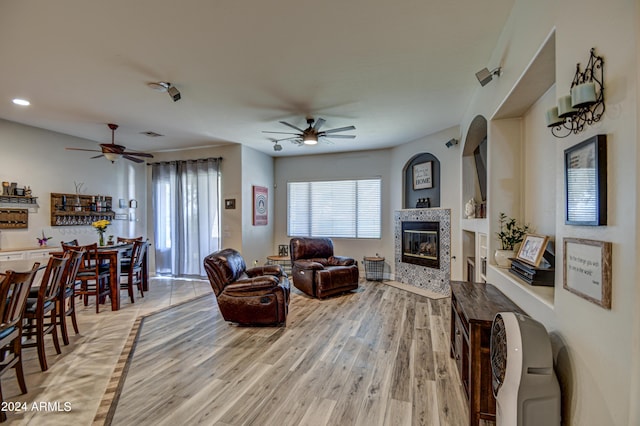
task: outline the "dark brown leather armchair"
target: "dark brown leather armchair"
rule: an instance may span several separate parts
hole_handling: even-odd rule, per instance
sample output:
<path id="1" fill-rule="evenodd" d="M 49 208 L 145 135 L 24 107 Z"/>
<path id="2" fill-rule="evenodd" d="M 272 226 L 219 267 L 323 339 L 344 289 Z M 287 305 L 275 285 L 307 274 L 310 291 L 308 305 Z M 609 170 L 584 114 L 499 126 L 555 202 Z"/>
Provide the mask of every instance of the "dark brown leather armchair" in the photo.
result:
<path id="1" fill-rule="evenodd" d="M 341 256 L 334 256 L 333 241 L 328 238 L 292 238 L 290 242 L 290 253 L 292 264 L 292 275 L 294 286 L 310 296 L 322 298 L 356 289 L 358 288 L 359 273 L 356 261 L 352 258 Z"/>
<path id="2" fill-rule="evenodd" d="M 266 265 L 247 269 L 245 261 L 238 251 L 231 249 L 225 249 L 208 255 L 204 260 L 204 266 L 217 300 L 220 311 L 225 320 L 245 325 L 256 325 L 285 324 L 288 311 L 290 288 L 288 277 L 279 265 Z"/>

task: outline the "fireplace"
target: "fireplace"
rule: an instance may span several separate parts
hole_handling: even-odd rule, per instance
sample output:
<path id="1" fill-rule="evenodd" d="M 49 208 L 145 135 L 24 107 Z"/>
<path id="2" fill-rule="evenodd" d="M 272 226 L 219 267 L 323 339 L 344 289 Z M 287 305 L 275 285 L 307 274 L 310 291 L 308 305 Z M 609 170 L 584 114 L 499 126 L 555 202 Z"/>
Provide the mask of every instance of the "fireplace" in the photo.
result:
<path id="1" fill-rule="evenodd" d="M 402 262 L 414 264 L 436 269 L 440 269 L 440 239 L 439 222 L 429 221 L 411 222 L 413 221 L 402 221 L 402 243 L 401 258 Z"/>

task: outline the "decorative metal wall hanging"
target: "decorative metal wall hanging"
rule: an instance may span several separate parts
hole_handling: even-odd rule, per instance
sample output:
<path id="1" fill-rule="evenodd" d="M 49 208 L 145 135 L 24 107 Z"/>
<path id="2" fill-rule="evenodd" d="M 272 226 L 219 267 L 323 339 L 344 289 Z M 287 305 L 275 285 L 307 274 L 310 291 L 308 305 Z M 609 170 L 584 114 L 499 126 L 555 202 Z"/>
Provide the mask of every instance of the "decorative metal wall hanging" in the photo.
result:
<path id="1" fill-rule="evenodd" d="M 584 125 L 591 125 L 601 119 L 605 111 L 604 96 L 604 63 L 603 58 L 595 55 L 595 48 L 591 48 L 590 57 L 584 71 L 580 71 L 580 66 L 578 62 L 569 94 L 558 99 L 558 105 L 548 110 L 546 114 L 547 127 L 551 128 L 551 132 L 555 137 L 562 138 L 566 137 L 572 133 L 576 134 L 584 130 Z"/>

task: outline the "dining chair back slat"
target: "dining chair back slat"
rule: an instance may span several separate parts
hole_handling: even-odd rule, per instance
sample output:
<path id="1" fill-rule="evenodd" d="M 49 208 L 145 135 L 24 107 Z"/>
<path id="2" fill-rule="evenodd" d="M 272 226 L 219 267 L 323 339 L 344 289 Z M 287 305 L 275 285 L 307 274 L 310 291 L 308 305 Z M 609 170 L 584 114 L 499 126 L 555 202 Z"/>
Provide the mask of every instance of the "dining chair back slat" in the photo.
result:
<path id="1" fill-rule="evenodd" d="M 69 249 L 64 253 L 69 253 L 64 275 L 62 288 L 60 289 L 58 301 L 58 312 L 59 318 L 58 322 L 62 336 L 63 343 L 68 346 L 69 340 L 66 322 L 66 317 L 70 315 L 75 333 L 79 333 L 75 309 L 75 299 L 77 283 L 77 274 L 82 263 L 85 250 L 81 247 L 79 250 Z"/>
<path id="2" fill-rule="evenodd" d="M 23 326 L 23 336 L 29 338 L 22 344 L 22 348 L 36 347 L 42 372 L 48 369 L 46 357 L 44 339 L 47 334 L 51 334 L 56 351 L 59 355 L 61 352 L 58 340 L 56 321 L 57 317 L 57 299 L 63 282 L 66 264 L 71 254 L 66 252 L 62 258 L 51 256 L 39 287 L 34 299 L 30 297 L 27 301 L 27 305 L 23 317 L 26 322 Z M 35 341 L 32 340 L 33 336 Z"/>
<path id="3" fill-rule="evenodd" d="M 84 249 L 85 253 L 83 257 L 83 261 L 76 278 L 81 281 L 81 285 L 75 294 L 83 296 L 85 306 L 88 305 L 88 300 L 89 296 L 96 296 L 96 313 L 99 313 L 99 304 L 104 301 L 105 297 L 110 294 L 109 279 L 110 275 L 108 263 L 102 263 L 99 255 L 97 243 L 81 246 L 70 246 L 62 243 L 63 251 Z"/>
<path id="4" fill-rule="evenodd" d="M 12 270 L 7 271 L 0 283 L 0 351 L 3 355 L 0 367 L 0 377 L 10 369 L 13 368 L 21 391 L 24 395 L 27 391 L 22 362 L 22 319 L 30 288 L 40 264 L 36 262 L 31 270 L 26 272 L 16 272 Z M 7 410 L 0 410 L 0 421 L 4 422 L 7 418 Z M 0 383 L 0 405 L 4 406 L 4 401 Z"/>
<path id="5" fill-rule="evenodd" d="M 148 246 L 148 242 L 140 240 L 133 242 L 132 254 L 130 262 L 126 270 L 123 266 L 122 275 L 127 277 L 127 282 L 121 284 L 121 289 L 126 288 L 130 297 L 131 302 L 134 303 L 133 286 L 137 286 L 141 296 L 144 297 L 143 286 L 143 262 Z"/>

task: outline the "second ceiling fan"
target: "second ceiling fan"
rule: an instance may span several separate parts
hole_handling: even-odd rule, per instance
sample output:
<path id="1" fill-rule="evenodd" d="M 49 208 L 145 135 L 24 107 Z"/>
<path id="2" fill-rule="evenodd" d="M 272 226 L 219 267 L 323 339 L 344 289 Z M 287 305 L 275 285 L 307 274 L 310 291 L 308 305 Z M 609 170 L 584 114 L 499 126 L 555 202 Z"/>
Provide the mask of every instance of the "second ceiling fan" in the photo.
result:
<path id="1" fill-rule="evenodd" d="M 306 120 L 308 125 L 307 129 L 303 129 L 284 121 L 279 122 L 297 131 L 297 133 L 289 132 L 285 132 L 263 131 L 263 133 L 293 135 L 293 136 L 277 139 L 270 139 L 277 144 L 279 142 L 285 140 L 289 140 L 293 143 L 300 145 L 316 145 L 321 138 L 342 139 L 354 139 L 356 135 L 339 135 L 335 133 L 351 130 L 355 130 L 355 126 L 348 126 L 320 131 L 321 126 L 325 123 L 325 120 L 321 118 L 315 119 L 308 116 Z"/>

